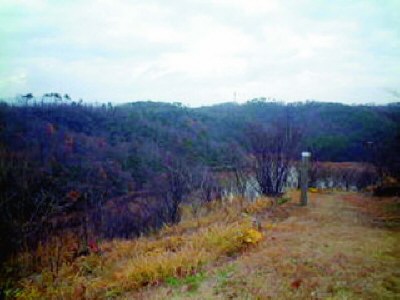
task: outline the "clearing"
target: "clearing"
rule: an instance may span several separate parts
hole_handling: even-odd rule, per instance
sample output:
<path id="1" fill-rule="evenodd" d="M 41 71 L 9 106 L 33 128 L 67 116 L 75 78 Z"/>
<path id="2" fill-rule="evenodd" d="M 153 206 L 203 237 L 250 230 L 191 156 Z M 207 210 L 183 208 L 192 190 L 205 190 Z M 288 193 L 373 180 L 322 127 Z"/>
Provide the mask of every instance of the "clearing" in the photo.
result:
<path id="1" fill-rule="evenodd" d="M 261 223 L 264 239 L 258 245 L 236 257 L 217 263 L 201 273 L 182 279 L 172 278 L 160 286 L 144 288 L 139 292 L 125 294 L 122 298 L 153 299 L 400 299 L 400 233 L 397 227 L 389 228 L 373 221 L 379 219 L 379 213 L 374 215 L 368 214 L 366 210 L 368 198 L 356 193 L 333 193 L 331 194 L 313 194 L 308 207 L 299 207 L 293 206 L 289 208 L 289 216 L 282 221 L 272 223 L 270 218 L 262 217 Z"/>

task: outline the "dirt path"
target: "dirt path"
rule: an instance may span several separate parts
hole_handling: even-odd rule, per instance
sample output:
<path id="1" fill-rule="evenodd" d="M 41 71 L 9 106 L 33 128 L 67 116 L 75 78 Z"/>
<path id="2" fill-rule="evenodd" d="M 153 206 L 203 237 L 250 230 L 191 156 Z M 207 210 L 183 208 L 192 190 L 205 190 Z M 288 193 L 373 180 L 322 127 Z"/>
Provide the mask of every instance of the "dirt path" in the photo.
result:
<path id="1" fill-rule="evenodd" d="M 366 218 L 358 210 L 343 199 L 347 194 L 336 194 L 332 195 L 317 195 L 307 208 L 295 208 L 287 219 L 274 225 L 265 218 L 262 223 L 265 237 L 264 241 L 255 248 L 248 251 L 234 260 L 212 269 L 193 281 L 176 287 L 166 286 L 150 289 L 140 295 L 148 299 L 400 299 L 400 233 L 392 230 L 372 227 Z"/>

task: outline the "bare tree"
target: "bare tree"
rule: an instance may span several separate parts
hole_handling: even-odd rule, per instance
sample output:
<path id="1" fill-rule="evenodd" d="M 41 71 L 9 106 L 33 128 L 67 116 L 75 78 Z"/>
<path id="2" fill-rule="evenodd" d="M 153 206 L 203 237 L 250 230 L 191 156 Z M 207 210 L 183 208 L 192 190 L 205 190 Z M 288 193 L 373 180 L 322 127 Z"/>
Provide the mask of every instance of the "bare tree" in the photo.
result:
<path id="1" fill-rule="evenodd" d="M 219 182 L 217 174 L 217 171 L 212 169 L 209 167 L 204 167 L 202 171 L 201 170 L 200 186 L 200 190 L 202 201 L 208 203 L 214 200 L 221 200 L 222 198 L 222 188 Z"/>
<path id="2" fill-rule="evenodd" d="M 191 188 L 191 175 L 190 168 L 186 162 L 182 159 L 176 158 L 171 157 L 173 156 L 168 155 L 165 160 L 164 165 L 165 173 L 164 171 L 165 185 L 165 198 L 167 206 L 168 213 L 168 218 L 171 223 L 176 223 L 180 221 L 179 207 L 183 200 L 186 195 L 190 192 Z"/>
<path id="3" fill-rule="evenodd" d="M 278 122 L 268 127 L 258 123 L 253 123 L 248 126 L 247 134 L 249 150 L 252 157 L 252 165 L 261 193 L 267 196 L 277 196 L 282 192 L 283 186 L 286 181 L 289 168 L 292 164 L 295 156 L 300 139 L 300 131 L 292 126 L 289 122 Z"/>
<path id="4" fill-rule="evenodd" d="M 212 172 L 209 168 L 205 167 L 202 172 L 201 180 L 200 185 L 200 189 L 203 201 L 206 202 L 211 202 L 213 199 L 213 194 L 215 183 L 215 179 Z"/>
<path id="5" fill-rule="evenodd" d="M 232 173 L 234 177 L 234 184 L 237 193 L 240 197 L 244 198 L 246 193 L 247 183 L 249 182 L 250 174 L 250 163 L 247 155 L 240 149 L 238 145 L 232 144 L 227 152 L 228 158 L 228 164 Z"/>

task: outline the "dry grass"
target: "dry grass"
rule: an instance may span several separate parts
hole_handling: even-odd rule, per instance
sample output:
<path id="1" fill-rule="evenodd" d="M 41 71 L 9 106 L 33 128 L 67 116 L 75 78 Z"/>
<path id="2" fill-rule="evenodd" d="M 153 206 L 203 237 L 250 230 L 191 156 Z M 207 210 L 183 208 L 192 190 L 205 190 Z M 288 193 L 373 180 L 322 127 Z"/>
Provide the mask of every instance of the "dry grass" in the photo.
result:
<path id="1" fill-rule="evenodd" d="M 299 193 L 294 191 L 285 196 L 293 200 L 271 210 L 271 201 L 262 198 L 250 204 L 238 198 L 230 202 L 215 202 L 195 210 L 183 206 L 183 221 L 175 226 L 166 227 L 154 235 L 133 240 L 115 240 L 101 243 L 99 252 L 70 262 L 65 260 L 57 275 L 44 263 L 41 271 L 23 279 L 20 283 L 21 289 L 16 296 L 21 299 L 241 299 L 400 299 L 400 264 L 399 231 L 373 226 L 364 220 L 372 218 L 397 214 L 392 210 L 388 210 L 387 205 L 393 204 L 393 199 L 375 200 L 353 193 L 310 193 L 308 207 L 300 207 L 296 205 Z M 255 216 L 260 222 L 254 227 Z"/>
<path id="2" fill-rule="evenodd" d="M 196 274 L 209 264 L 216 261 L 222 257 L 228 257 L 244 251 L 262 240 L 262 234 L 253 227 L 250 212 L 260 212 L 267 209 L 270 205 L 266 199 L 260 200 L 252 204 L 244 203 L 242 199 L 236 199 L 229 203 L 215 203 L 203 208 L 194 215 L 189 208 L 184 208 L 184 217 L 182 222 L 174 226 L 168 226 L 152 236 L 139 238 L 134 240 L 115 240 L 99 244 L 99 251 L 73 260 L 67 255 L 60 260 L 57 272 L 53 270 L 51 259 L 52 251 L 42 252 L 43 245 L 34 253 L 30 254 L 42 260 L 42 264 L 34 269 L 35 273 L 22 279 L 19 283 L 20 289 L 15 291 L 14 295 L 18 299 L 94 299 L 113 298 L 130 291 L 135 291 L 145 286 L 153 286 L 161 284 L 170 277 L 181 278 Z M 29 254 L 25 254 L 19 257 L 19 261 L 29 260 Z M 51 249 L 51 245 L 47 245 L 45 249 Z"/>
<path id="3" fill-rule="evenodd" d="M 365 195 L 364 197 L 360 194 L 355 194 L 353 193 L 343 196 L 343 199 L 348 202 L 355 206 L 357 206 L 359 210 L 365 214 L 374 225 L 379 225 L 389 227 L 400 227 L 400 197 L 369 197 L 367 202 Z"/>
<path id="4" fill-rule="evenodd" d="M 323 194 L 315 193 L 310 196 L 309 207 L 298 207 L 292 210 L 289 217 L 280 222 L 271 223 L 270 219 L 262 219 L 262 226 L 265 237 L 256 248 L 219 267 L 210 270 L 195 292 L 188 292 L 187 288 L 163 286 L 136 295 L 136 299 L 400 299 L 400 233 L 396 231 L 373 227 L 365 223 L 365 215 L 343 198 L 358 197 L 353 193 L 337 193 Z M 297 197 L 298 193 L 292 193 L 292 197 Z M 372 200 L 364 197 L 363 202 Z"/>

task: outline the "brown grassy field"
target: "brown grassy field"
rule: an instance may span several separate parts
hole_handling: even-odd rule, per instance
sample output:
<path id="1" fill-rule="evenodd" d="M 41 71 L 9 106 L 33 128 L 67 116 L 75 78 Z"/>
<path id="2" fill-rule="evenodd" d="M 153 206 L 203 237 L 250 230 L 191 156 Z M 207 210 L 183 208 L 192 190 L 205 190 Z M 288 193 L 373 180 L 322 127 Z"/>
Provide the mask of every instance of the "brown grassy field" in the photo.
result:
<path id="1" fill-rule="evenodd" d="M 389 226 L 376 226 L 375 218 L 385 219 L 389 223 L 400 211 L 392 209 L 398 199 L 379 199 L 363 196 L 359 194 L 334 192 L 329 194 L 312 194 L 310 204 L 307 208 L 297 207 L 286 207 L 289 216 L 282 221 L 271 222 L 268 217 L 262 218 L 262 227 L 265 238 L 254 248 L 233 259 L 209 268 L 202 277 L 189 281 L 180 281 L 174 284 L 165 284 L 156 288 L 148 288 L 138 293 L 124 295 L 126 299 L 132 298 L 141 299 L 400 299 L 400 233 L 395 223 Z M 298 195 L 294 192 L 291 199 L 297 199 Z"/>
<path id="2" fill-rule="evenodd" d="M 376 199 L 354 193 L 310 193 L 309 207 L 297 207 L 299 195 L 296 191 L 285 196 L 280 206 L 271 208 L 271 200 L 262 199 L 250 204 L 239 199 L 225 203 L 217 202 L 201 208 L 194 214 L 190 207 L 183 207 L 183 220 L 180 224 L 165 228 L 160 232 L 134 240 L 117 240 L 99 243 L 98 248 L 88 256 L 83 256 L 71 261 L 65 260 L 57 273 L 52 272 L 50 266 L 44 264 L 41 269 L 22 279 L 18 284 L 20 288 L 13 292 L 18 299 L 400 299 L 400 233 L 397 221 L 399 214 L 398 199 Z"/>

